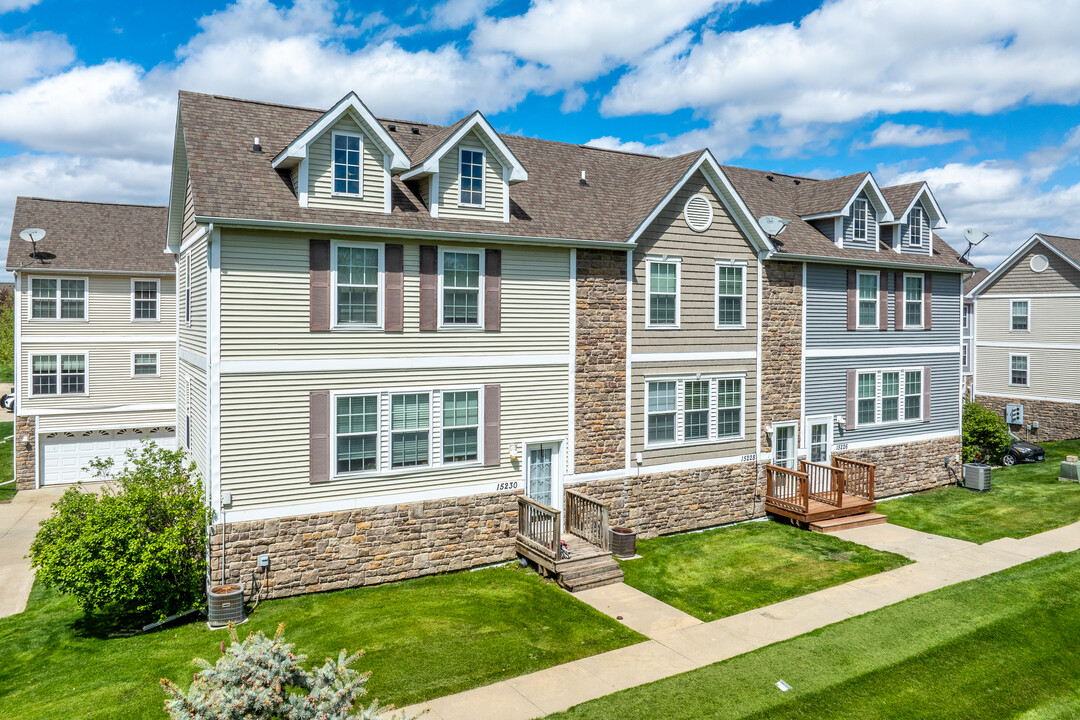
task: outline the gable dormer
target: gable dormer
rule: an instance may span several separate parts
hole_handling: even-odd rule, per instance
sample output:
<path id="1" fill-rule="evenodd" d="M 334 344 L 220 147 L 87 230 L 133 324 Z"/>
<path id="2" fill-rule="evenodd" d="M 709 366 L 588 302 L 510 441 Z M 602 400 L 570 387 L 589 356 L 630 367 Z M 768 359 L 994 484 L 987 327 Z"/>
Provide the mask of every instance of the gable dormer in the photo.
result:
<path id="1" fill-rule="evenodd" d="M 830 180 L 819 181 L 801 186 L 797 192 L 796 202 L 801 218 L 819 229 L 839 247 L 875 251 L 879 249 L 880 229 L 882 225 L 893 221 L 893 214 L 881 190 L 869 172 Z"/>
<path id="2" fill-rule="evenodd" d="M 883 189 L 894 211 L 894 221 L 885 227 L 884 238 L 896 252 L 910 254 L 933 255 L 933 230 L 944 225 L 946 220 L 931 191 L 926 183 L 914 183 Z"/>
<path id="3" fill-rule="evenodd" d="M 273 160 L 273 168 L 288 171 L 300 207 L 316 207 L 387 213 L 391 212 L 391 174 L 409 168 L 409 160 L 404 152 L 354 93 L 349 93 L 298 137 Z"/>
<path id="4" fill-rule="evenodd" d="M 509 222 L 510 214 L 509 186 L 529 179 L 526 169 L 482 114 L 477 111 L 427 140 L 416 150 L 412 168 L 402 176 L 402 180 L 418 182 L 432 217 L 457 218 Z"/>

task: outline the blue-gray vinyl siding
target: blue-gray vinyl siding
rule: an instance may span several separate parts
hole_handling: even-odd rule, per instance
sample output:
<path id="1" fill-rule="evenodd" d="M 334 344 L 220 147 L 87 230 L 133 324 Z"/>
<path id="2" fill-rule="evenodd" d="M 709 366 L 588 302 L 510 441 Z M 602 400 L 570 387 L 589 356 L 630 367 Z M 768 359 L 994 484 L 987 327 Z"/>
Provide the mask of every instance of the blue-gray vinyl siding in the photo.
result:
<path id="1" fill-rule="evenodd" d="M 832 242 L 836 242 L 835 232 L 836 223 L 834 218 L 827 218 L 823 219 L 813 220 L 809 223 Z"/>
<path id="2" fill-rule="evenodd" d="M 864 200 L 868 203 L 868 217 L 866 237 L 865 241 L 855 241 L 854 236 L 854 214 L 855 202 L 852 203 L 852 208 L 844 218 L 843 225 L 843 247 L 847 249 L 857 249 L 876 250 L 878 245 L 878 226 L 875 207 L 864 192 L 856 198 Z"/>
<path id="3" fill-rule="evenodd" d="M 807 267 L 806 286 L 806 348 L 868 347 L 931 346 L 960 345 L 960 275 L 951 273 L 931 273 L 932 330 L 917 329 L 895 330 L 894 314 L 895 306 L 893 294 L 896 272 L 888 271 L 888 295 L 887 300 L 888 330 L 864 329 L 851 331 L 847 330 L 847 266 L 809 263 Z"/>
<path id="4" fill-rule="evenodd" d="M 958 353 L 899 356 L 844 358 L 806 358 L 805 415 L 810 416 L 831 414 L 835 417 L 847 414 L 847 370 L 931 367 L 930 421 L 906 422 L 856 427 L 841 434 L 834 420 L 834 443 L 852 443 L 951 431 L 959 432 L 960 420 L 959 404 L 960 394 L 960 374 Z M 847 417 L 849 426 L 854 423 Z"/>

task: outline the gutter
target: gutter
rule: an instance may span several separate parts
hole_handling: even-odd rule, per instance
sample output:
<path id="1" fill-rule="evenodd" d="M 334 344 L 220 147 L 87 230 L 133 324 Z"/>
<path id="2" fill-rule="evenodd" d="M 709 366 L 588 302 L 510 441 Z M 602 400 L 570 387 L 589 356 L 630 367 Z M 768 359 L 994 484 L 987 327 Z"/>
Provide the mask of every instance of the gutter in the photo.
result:
<path id="1" fill-rule="evenodd" d="M 774 252 L 763 258 L 767 260 L 807 262 L 847 265 L 867 267 L 905 269 L 923 271 L 929 271 L 971 274 L 975 272 L 974 268 L 893 262 L 887 262 L 825 256 L 819 256 Z"/>

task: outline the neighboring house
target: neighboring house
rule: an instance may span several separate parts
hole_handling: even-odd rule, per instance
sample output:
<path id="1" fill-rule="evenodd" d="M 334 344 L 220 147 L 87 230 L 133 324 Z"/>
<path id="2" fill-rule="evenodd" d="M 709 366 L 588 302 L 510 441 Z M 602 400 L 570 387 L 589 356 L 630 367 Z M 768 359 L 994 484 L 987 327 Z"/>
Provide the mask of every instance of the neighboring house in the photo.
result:
<path id="1" fill-rule="evenodd" d="M 89 479 L 87 465 L 95 456 L 125 462 L 124 451 L 148 436 L 167 446 L 174 446 L 175 391 L 175 259 L 161 250 L 167 208 L 67 201 L 20 197 L 16 201 L 6 266 L 15 276 L 15 462 L 17 487 L 24 489 Z M 33 247 L 19 238 L 20 230 L 37 227 L 47 231 L 33 258 Z"/>
<path id="2" fill-rule="evenodd" d="M 373 583 L 513 558 L 520 494 L 562 510 L 565 487 L 608 502 L 612 520 L 650 536 L 762 516 L 764 462 L 795 466 L 800 456 L 825 461 L 834 450 L 878 463 L 880 496 L 947 483 L 941 460 L 959 451 L 961 277 L 972 269 L 931 232 L 945 220 L 925 184 L 880 189 L 869 173 L 822 182 L 719 166 L 708 150 L 666 159 L 500 134 L 477 112 L 447 127 L 374 117 L 353 93 L 326 112 L 184 92 L 180 93 L 167 238 L 168 251 L 178 255 L 177 434 L 202 471 L 215 519 L 211 564 L 215 578 L 238 579 L 269 554 L 268 592 L 279 595 Z M 774 238 L 766 236 L 756 219 L 770 213 L 792 222 Z"/>
<path id="3" fill-rule="evenodd" d="M 962 347 L 963 394 L 966 401 L 973 401 L 974 365 L 976 333 L 974 289 L 989 275 L 990 270 L 985 268 L 975 268 L 975 273 L 964 281 L 963 288 Z"/>
<path id="4" fill-rule="evenodd" d="M 976 331 L 974 393 L 976 401 L 1006 416 L 1012 430 L 1018 432 L 1030 429 L 1032 439 L 1051 441 L 1080 437 L 1080 374 L 1077 370 L 1077 359 L 1080 355 L 1080 239 L 1035 234 L 979 283 L 973 291 Z M 1006 405 L 1016 405 L 1022 408 L 1022 420 L 1006 413 Z"/>

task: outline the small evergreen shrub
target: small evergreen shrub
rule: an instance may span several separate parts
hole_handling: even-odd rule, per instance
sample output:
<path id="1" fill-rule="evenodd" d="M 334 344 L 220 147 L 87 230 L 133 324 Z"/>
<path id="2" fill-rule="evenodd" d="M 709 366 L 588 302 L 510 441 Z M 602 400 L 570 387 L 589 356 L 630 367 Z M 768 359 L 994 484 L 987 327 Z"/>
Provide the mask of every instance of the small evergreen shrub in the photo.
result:
<path id="1" fill-rule="evenodd" d="M 964 462 L 981 461 L 999 463 L 1011 444 L 1011 439 L 1004 418 L 977 403 L 970 402 L 965 404 L 963 412 L 963 441 L 962 454 Z"/>
<path id="2" fill-rule="evenodd" d="M 350 668 L 363 652 L 348 657 L 343 649 L 336 661 L 327 658 L 324 665 L 311 671 L 302 668 L 307 656 L 293 654 L 294 644 L 284 642 L 284 626 L 282 622 L 273 638 L 268 638 L 260 631 L 239 642 L 235 627 L 229 626 L 231 644 L 214 665 L 203 659 L 195 659 L 193 663 L 200 668 L 187 692 L 165 678 L 160 681 L 168 696 L 164 707 L 171 720 L 371 720 L 387 718 L 393 707 L 380 707 L 376 701 L 367 707 L 356 706 L 358 698 L 367 693 L 365 686 L 370 673 L 360 673 Z"/>
<path id="3" fill-rule="evenodd" d="M 146 438 L 136 450 L 127 450 L 128 465 L 113 474 L 111 459 L 91 461 L 97 477 L 107 482 L 98 492 L 89 492 L 78 486 L 70 487 L 54 506 L 54 514 L 43 523 L 31 547 L 31 560 L 39 581 L 75 597 L 86 614 L 98 613 L 126 620 L 162 618 L 204 603 L 208 511 L 204 503 L 202 486 L 193 463 L 185 463 L 184 451 L 165 449 Z"/>

